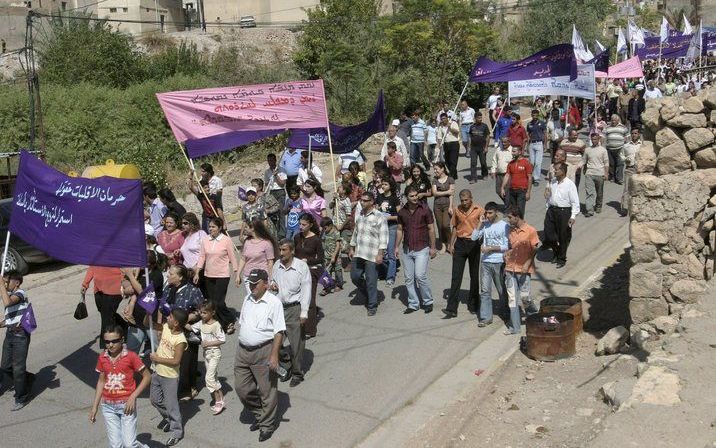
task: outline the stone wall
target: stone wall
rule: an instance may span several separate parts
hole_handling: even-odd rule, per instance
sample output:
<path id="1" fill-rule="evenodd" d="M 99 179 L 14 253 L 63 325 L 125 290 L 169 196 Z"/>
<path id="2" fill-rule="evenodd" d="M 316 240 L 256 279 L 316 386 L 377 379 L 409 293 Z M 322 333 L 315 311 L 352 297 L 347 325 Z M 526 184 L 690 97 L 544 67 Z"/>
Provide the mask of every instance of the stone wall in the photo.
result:
<path id="1" fill-rule="evenodd" d="M 716 155 L 716 88 L 712 88 L 687 99 L 671 97 L 648 102 L 642 117 L 645 127 L 645 141 L 636 159 L 636 173 L 630 180 L 631 205 L 630 232 L 632 266 L 629 279 L 630 311 L 632 322 L 638 326 L 663 315 L 678 313 L 685 304 L 694 302 L 706 289 L 706 282 L 714 275 L 714 255 L 716 251 L 715 213 L 716 209 Z"/>

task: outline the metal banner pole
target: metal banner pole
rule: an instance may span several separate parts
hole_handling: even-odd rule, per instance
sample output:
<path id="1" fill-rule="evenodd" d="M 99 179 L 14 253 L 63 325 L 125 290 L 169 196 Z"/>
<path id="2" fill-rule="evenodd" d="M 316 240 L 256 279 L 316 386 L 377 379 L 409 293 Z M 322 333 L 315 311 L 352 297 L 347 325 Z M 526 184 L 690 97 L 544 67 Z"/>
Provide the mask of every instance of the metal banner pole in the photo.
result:
<path id="1" fill-rule="evenodd" d="M 5 246 L 3 252 L 2 261 L 2 265 L 0 268 L 0 277 L 4 277 L 7 256 L 11 234 L 12 233 L 8 230 L 6 235 Z"/>

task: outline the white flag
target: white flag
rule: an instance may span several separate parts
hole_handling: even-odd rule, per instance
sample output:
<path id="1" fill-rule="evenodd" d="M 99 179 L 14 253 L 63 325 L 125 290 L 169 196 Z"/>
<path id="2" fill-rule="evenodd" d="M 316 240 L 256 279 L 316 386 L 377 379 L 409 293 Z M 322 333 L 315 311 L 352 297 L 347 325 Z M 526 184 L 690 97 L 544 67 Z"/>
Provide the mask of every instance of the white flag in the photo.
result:
<path id="1" fill-rule="evenodd" d="M 660 32 L 660 43 L 664 43 L 668 40 L 669 30 L 669 26 L 668 22 L 665 17 L 662 16 L 662 20 Z"/>
<path id="2" fill-rule="evenodd" d="M 630 44 L 645 45 L 644 35 L 643 31 L 636 25 L 632 19 L 629 19 L 628 26 L 628 39 Z"/>
<path id="3" fill-rule="evenodd" d="M 574 48 L 574 53 L 576 58 L 582 61 L 588 61 L 594 58 L 594 56 L 589 50 L 584 43 L 576 28 L 575 24 L 573 26 L 572 44 Z"/>
<path id="4" fill-rule="evenodd" d="M 597 49 L 600 53 L 606 50 L 606 47 L 597 40 L 595 38 L 595 45 Z"/>
<path id="5" fill-rule="evenodd" d="M 693 35 L 691 40 L 687 51 L 686 58 L 689 59 L 694 60 L 702 54 L 702 22 L 700 21 L 699 25 L 696 31 Z"/>
<path id="6" fill-rule="evenodd" d="M 688 19 L 685 15 L 683 15 L 684 23 L 682 35 L 686 35 L 694 33 L 691 25 Z"/>
<path id="7" fill-rule="evenodd" d="M 619 26 L 618 34 L 617 49 L 617 53 L 627 52 L 627 48 L 626 39 L 623 30 Z"/>

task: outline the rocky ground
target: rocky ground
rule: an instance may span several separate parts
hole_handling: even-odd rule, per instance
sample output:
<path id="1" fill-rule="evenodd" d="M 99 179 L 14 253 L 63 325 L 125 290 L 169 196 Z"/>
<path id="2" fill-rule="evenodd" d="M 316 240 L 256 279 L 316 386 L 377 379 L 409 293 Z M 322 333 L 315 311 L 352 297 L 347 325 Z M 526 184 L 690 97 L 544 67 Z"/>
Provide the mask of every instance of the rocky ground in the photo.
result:
<path id="1" fill-rule="evenodd" d="M 645 333 L 632 338 L 632 345 L 625 344 L 629 334 L 627 328 L 614 329 L 599 342 L 604 332 L 583 333 L 577 339 L 577 354 L 569 359 L 553 362 L 535 362 L 519 352 L 494 375 L 492 380 L 478 390 L 467 391 L 461 400 L 447 408 L 417 432 L 412 441 L 404 446 L 439 447 L 477 446 L 484 444 L 497 447 L 625 447 L 629 446 L 660 447 L 695 447 L 716 446 L 716 394 L 711 393 L 711 384 L 716 374 L 716 303 L 710 289 L 698 305 L 689 305 L 678 315 L 660 318 L 643 327 Z M 584 289 L 583 300 L 607 301 L 617 308 L 613 315 L 624 314 L 618 309 L 624 306 L 628 288 L 628 264 L 624 255 Z M 591 326 L 603 326 L 609 316 L 600 310 Z M 595 356 L 596 349 L 605 350 L 613 354 Z"/>

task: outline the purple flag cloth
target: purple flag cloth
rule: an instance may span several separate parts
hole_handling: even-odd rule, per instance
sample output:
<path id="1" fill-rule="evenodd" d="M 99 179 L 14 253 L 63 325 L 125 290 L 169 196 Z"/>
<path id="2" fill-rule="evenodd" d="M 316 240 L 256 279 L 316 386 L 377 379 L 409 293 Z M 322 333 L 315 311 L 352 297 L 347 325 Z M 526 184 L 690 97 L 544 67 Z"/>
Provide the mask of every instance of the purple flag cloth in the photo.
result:
<path id="1" fill-rule="evenodd" d="M 343 154 L 351 152 L 356 149 L 372 135 L 379 132 L 385 132 L 386 128 L 384 101 L 382 90 L 378 97 L 374 112 L 367 121 L 351 126 L 343 126 L 330 124 L 333 152 L 337 154 Z M 329 147 L 328 136 L 325 128 L 316 128 L 312 129 L 297 129 L 292 131 L 288 142 L 287 147 L 294 148 L 308 149 L 309 145 L 309 135 L 311 142 L 311 150 L 319 152 L 329 152 Z"/>
<path id="2" fill-rule="evenodd" d="M 56 259 L 76 264 L 116 267 L 145 267 L 147 263 L 143 213 L 143 194 L 141 181 L 106 177 L 91 179 L 68 176 L 54 169 L 27 152 L 22 150 L 17 176 L 9 230 L 29 244 Z"/>
<path id="3" fill-rule="evenodd" d="M 224 151 L 241 146 L 250 144 L 254 142 L 262 139 L 280 134 L 286 129 L 277 129 L 273 130 L 245 131 L 237 131 L 213 136 L 201 139 L 188 140 L 184 143 L 190 158 L 195 158 Z"/>
<path id="4" fill-rule="evenodd" d="M 577 62 L 574 55 L 573 45 L 569 44 L 560 44 L 548 48 L 521 60 L 509 62 L 497 62 L 483 56 L 477 60 L 470 73 L 469 81 L 474 83 L 483 82 L 497 82 L 518 81 L 570 75 L 570 81 L 577 79 Z"/>
<path id="5" fill-rule="evenodd" d="M 156 309 L 158 304 L 155 291 L 153 285 L 150 283 L 141 293 L 137 298 L 137 304 L 143 308 L 149 315 L 153 314 Z"/>
<path id="6" fill-rule="evenodd" d="M 661 43 L 659 36 L 645 38 L 645 45 L 636 49 L 636 53 L 642 61 L 649 59 L 658 60 L 660 53 L 660 45 L 661 47 L 661 55 L 662 59 L 673 59 L 687 56 L 686 55 L 692 35 L 681 35 L 677 36 L 669 36 L 665 42 Z"/>
<path id="7" fill-rule="evenodd" d="M 590 64 L 594 64 L 595 68 L 595 71 L 607 72 L 609 65 L 609 49 L 605 49 L 605 50 L 598 54 L 591 60 L 586 63 Z"/>
<path id="8" fill-rule="evenodd" d="M 33 309 L 32 304 L 28 304 L 28 306 L 25 310 L 21 319 L 20 323 L 24 330 L 28 333 L 32 333 L 37 327 L 37 325 Z"/>

